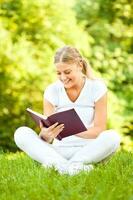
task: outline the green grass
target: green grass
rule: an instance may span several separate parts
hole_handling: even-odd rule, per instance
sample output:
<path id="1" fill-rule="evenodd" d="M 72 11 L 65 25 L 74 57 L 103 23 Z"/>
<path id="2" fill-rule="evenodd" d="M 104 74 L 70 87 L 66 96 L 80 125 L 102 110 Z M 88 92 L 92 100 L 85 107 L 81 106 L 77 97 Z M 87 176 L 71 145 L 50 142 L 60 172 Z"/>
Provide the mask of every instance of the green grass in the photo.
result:
<path id="1" fill-rule="evenodd" d="M 81 172 L 77 175 L 73 176 L 64 175 L 60 175 L 54 168 L 50 169 L 43 168 L 40 164 L 30 159 L 29 157 L 22 153 L 11 154 L 0 154 L 0 200 L 64 200 L 113 200 L 117 199 L 122 200 L 133 200 L 133 153 L 123 151 L 119 151 L 105 164 L 97 164 L 94 170 L 88 173 L 86 172 Z"/>

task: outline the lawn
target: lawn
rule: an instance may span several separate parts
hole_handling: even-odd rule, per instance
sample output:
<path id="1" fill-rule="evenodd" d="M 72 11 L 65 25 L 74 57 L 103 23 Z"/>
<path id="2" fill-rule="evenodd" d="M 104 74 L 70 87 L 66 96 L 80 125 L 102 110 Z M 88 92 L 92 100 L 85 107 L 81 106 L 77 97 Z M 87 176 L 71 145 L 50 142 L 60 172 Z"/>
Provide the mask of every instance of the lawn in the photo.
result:
<path id="1" fill-rule="evenodd" d="M 50 169 L 46 169 L 36 162 L 32 160 L 27 156 L 23 153 L 19 152 L 15 154 L 11 153 L 4 153 L 0 154 L 0 200 L 113 200 L 117 199 L 122 200 L 133 200 L 133 153 L 120 150 L 106 164 L 97 164 L 94 169 L 90 172 L 81 172 L 77 175 L 73 176 L 65 175 L 60 175 L 54 168 Z"/>

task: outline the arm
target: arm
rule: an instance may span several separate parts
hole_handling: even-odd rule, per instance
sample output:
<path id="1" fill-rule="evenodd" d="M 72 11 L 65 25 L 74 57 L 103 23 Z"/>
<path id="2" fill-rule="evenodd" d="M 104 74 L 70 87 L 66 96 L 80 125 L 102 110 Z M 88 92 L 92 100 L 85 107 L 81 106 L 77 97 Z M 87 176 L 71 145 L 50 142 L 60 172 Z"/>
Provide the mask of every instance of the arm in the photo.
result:
<path id="1" fill-rule="evenodd" d="M 48 128 L 43 127 L 43 125 L 40 121 L 40 125 L 41 131 L 39 135 L 39 136 L 47 142 L 51 144 L 52 144 L 53 141 L 57 136 L 64 128 L 64 124 L 58 124 L 58 122 L 52 125 Z M 43 112 L 45 116 L 48 116 L 54 113 L 55 112 L 55 108 L 53 104 L 52 104 L 44 98 L 43 105 Z"/>
<path id="2" fill-rule="evenodd" d="M 45 116 L 49 116 L 55 112 L 55 108 L 54 105 L 53 105 L 48 101 L 44 98 L 43 103 L 43 113 Z"/>
<path id="3" fill-rule="evenodd" d="M 94 121 L 94 126 L 90 128 L 87 129 L 89 130 L 79 133 L 80 134 L 76 134 L 76 136 L 88 139 L 93 139 L 97 137 L 102 131 L 106 130 L 107 114 L 107 94 L 106 94 L 100 98 L 95 104 L 95 108 Z"/>

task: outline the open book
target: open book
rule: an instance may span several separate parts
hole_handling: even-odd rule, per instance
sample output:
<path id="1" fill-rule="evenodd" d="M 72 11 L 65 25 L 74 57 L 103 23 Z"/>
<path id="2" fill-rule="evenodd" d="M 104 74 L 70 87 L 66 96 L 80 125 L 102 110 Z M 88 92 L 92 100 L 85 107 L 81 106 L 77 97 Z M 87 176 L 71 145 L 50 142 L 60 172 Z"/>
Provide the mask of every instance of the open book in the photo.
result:
<path id="1" fill-rule="evenodd" d="M 46 117 L 43 115 L 30 109 L 31 108 L 26 108 L 27 111 L 39 127 L 40 121 L 41 121 L 45 128 L 46 126 L 47 128 L 57 122 L 60 124 L 64 124 L 64 128 L 59 134 L 57 137 L 57 139 L 61 140 L 62 138 L 67 137 L 71 135 L 73 135 L 87 130 L 85 126 L 75 110 L 76 109 L 71 109 L 64 111 L 60 111 L 62 112 L 55 113 L 47 117 Z"/>

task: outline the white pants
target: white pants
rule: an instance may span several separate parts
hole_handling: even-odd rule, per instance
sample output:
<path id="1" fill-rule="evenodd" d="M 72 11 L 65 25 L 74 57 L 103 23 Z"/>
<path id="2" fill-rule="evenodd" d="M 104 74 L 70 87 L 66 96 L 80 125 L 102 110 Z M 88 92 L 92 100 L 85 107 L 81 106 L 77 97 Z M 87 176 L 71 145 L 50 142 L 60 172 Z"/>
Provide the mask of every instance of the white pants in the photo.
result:
<path id="1" fill-rule="evenodd" d="M 39 162 L 48 166 L 53 165 L 69 164 L 73 162 L 92 163 L 96 163 L 101 161 L 109 156 L 117 150 L 120 144 L 120 136 L 113 130 L 108 130 L 104 131 L 95 139 L 83 139 L 83 140 L 82 144 L 78 145 L 75 144 L 71 145 L 71 140 L 69 143 L 69 138 L 71 138 L 71 136 L 60 141 L 54 144 L 49 144 L 42 140 L 31 128 L 23 126 L 19 128 L 15 131 L 14 138 L 16 145 L 33 159 Z M 80 141 L 81 138 L 74 136 L 75 137 Z"/>

